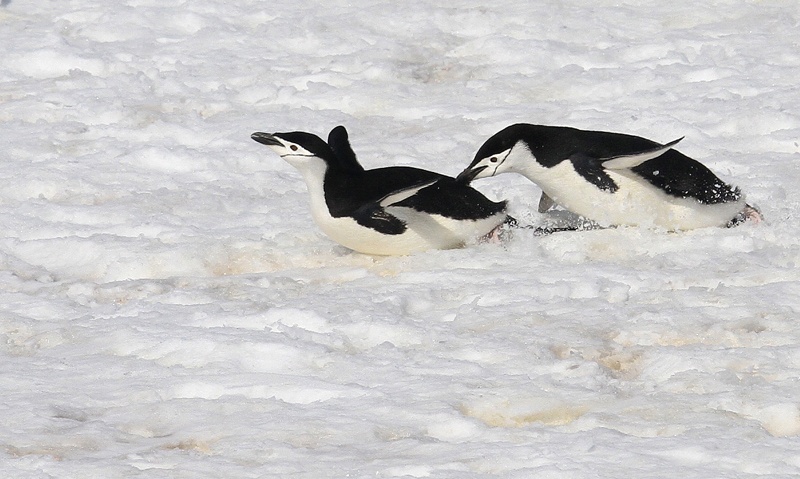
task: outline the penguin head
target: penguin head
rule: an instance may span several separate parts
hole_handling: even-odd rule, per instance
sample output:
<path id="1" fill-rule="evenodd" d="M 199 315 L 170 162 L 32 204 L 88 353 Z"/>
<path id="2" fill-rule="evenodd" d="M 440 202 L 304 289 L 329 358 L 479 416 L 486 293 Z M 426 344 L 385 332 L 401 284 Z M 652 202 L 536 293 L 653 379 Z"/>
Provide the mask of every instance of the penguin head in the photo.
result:
<path id="1" fill-rule="evenodd" d="M 479 149 L 470 165 L 458 175 L 457 180 L 461 182 L 468 183 L 475 179 L 489 177 L 508 171 L 514 171 L 517 158 L 529 158 L 532 154 L 526 142 L 522 140 L 522 136 L 517 125 L 512 125 L 494 135 L 485 142 Z"/>
<path id="2" fill-rule="evenodd" d="M 276 133 L 272 134 L 260 132 L 256 132 L 251 135 L 252 140 L 270 147 L 276 153 L 293 166 L 301 170 L 317 167 L 326 168 L 335 158 L 334 153 L 326 142 L 313 133 L 299 132 Z"/>

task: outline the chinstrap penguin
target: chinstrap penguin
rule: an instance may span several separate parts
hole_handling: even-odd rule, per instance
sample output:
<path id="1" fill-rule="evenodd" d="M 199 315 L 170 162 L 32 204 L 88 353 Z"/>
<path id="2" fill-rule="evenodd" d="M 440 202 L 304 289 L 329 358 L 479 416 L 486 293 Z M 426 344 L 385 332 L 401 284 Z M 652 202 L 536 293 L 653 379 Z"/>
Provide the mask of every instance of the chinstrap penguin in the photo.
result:
<path id="1" fill-rule="evenodd" d="M 739 188 L 726 184 L 702 164 L 672 148 L 683 138 L 662 144 L 636 136 L 609 132 L 581 130 L 567 127 L 516 124 L 503 129 L 490 138 L 480 147 L 471 164 L 457 178 L 465 182 L 506 172 L 519 173 L 538 185 L 543 190 L 538 209 L 543 213 L 556 204 L 601 226 L 642 226 L 677 231 L 713 226 L 734 226 L 749 219 L 759 222 L 762 218 L 757 209 L 747 204 Z"/>
<path id="2" fill-rule="evenodd" d="M 424 250 L 456 248 L 494 234 L 503 224 L 511 224 L 515 221 L 506 214 L 506 201 L 493 202 L 465 182 L 437 173 L 412 167 L 396 166 L 365 170 L 358 161 L 351 147 L 345 127 L 339 126 L 330 131 L 327 143 L 319 137 L 308 132 L 268 133 L 256 132 L 251 135 L 252 139 L 267 146 L 300 171 L 309 191 L 312 217 L 321 230 L 336 242 L 358 252 L 377 255 L 403 255 Z"/>

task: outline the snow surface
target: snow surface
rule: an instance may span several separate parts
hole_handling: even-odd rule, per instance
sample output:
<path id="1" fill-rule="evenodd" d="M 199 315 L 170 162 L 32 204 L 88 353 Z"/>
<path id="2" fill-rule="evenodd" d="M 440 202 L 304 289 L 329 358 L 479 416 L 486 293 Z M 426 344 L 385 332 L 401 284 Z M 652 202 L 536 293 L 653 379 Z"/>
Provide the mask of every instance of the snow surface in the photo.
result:
<path id="1" fill-rule="evenodd" d="M 446 2 L 308 1 L 3 0 L 0 10 L 1 235 L 0 244 L 0 478 L 172 477 L 701 478 L 791 477 L 800 474 L 800 180 L 800 6 L 793 0 L 653 1 Z M 664 142 L 686 135 L 680 149 L 739 186 L 763 209 L 767 224 L 673 234 L 628 228 L 537 236 L 521 231 L 505 246 L 489 244 L 388 259 L 355 254 L 328 240 L 311 222 L 304 185 L 295 169 L 249 138 L 250 132 L 305 130 L 324 135 L 336 124 L 345 124 L 366 167 L 407 164 L 457 175 L 489 135 L 517 121 L 620 131 Z M 539 189 L 521 177 L 505 175 L 474 183 L 490 197 L 508 199 L 518 218 L 536 223 Z"/>

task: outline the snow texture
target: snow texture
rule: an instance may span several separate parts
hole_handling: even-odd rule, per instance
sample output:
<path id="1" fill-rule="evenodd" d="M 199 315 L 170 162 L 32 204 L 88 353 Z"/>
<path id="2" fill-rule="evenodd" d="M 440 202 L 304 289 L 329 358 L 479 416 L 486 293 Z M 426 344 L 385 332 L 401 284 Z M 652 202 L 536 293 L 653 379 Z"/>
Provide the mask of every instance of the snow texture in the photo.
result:
<path id="1" fill-rule="evenodd" d="M 795 477 L 800 471 L 800 146 L 800 10 L 796 2 L 743 0 L 475 2 L 286 1 L 3 0 L 0 10 L 0 211 L 4 231 L 0 239 L 0 477 L 16 478 L 288 478 L 733 478 Z M 625 228 L 537 236 L 522 230 L 508 243 L 385 258 L 355 254 L 329 240 L 312 224 L 304 185 L 294 168 L 249 138 L 252 132 L 304 130 L 322 135 L 343 123 L 364 166 L 412 165 L 455 176 L 489 135 L 516 121 L 631 133 L 662 142 L 685 136 L 679 148 L 743 190 L 768 218 L 765 224 L 677 233 Z M 476 181 L 487 197 L 509 200 L 513 216 L 537 223 L 538 188 L 518 175 Z"/>

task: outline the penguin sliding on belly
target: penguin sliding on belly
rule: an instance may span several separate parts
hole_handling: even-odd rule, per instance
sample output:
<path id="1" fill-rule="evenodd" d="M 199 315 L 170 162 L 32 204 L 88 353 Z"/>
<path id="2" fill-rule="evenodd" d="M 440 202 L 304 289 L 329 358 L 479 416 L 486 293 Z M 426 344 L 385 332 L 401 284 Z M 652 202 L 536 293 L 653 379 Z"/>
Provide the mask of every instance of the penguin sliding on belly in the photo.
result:
<path id="1" fill-rule="evenodd" d="M 517 172 L 535 183 L 543 190 L 538 210 L 543 213 L 555 204 L 602 226 L 628 225 L 661 228 L 672 231 L 715 226 L 734 226 L 746 220 L 761 221 L 762 217 L 757 209 L 747 204 L 741 190 L 725 183 L 702 164 L 671 148 L 683 138 L 663 145 L 641 137 L 616 133 L 580 130 L 574 128 L 525 124 L 515 124 L 502 130 L 487 140 L 480 148 L 471 164 L 457 178 L 465 182 L 506 172 Z"/>
<path id="2" fill-rule="evenodd" d="M 360 165 L 350 145 L 345 127 L 339 126 L 331 130 L 327 143 L 316 135 L 304 132 L 276 133 L 272 134 L 257 132 L 251 135 L 252 139 L 267 146 L 300 171 L 309 191 L 312 217 L 321 230 L 338 243 L 358 252 L 377 255 L 402 255 L 430 249 L 446 249 L 459 247 L 493 233 L 506 222 L 514 222 L 506 213 L 506 202 L 493 202 L 465 182 L 433 172 L 412 167 L 398 166 L 366 170 Z"/>

